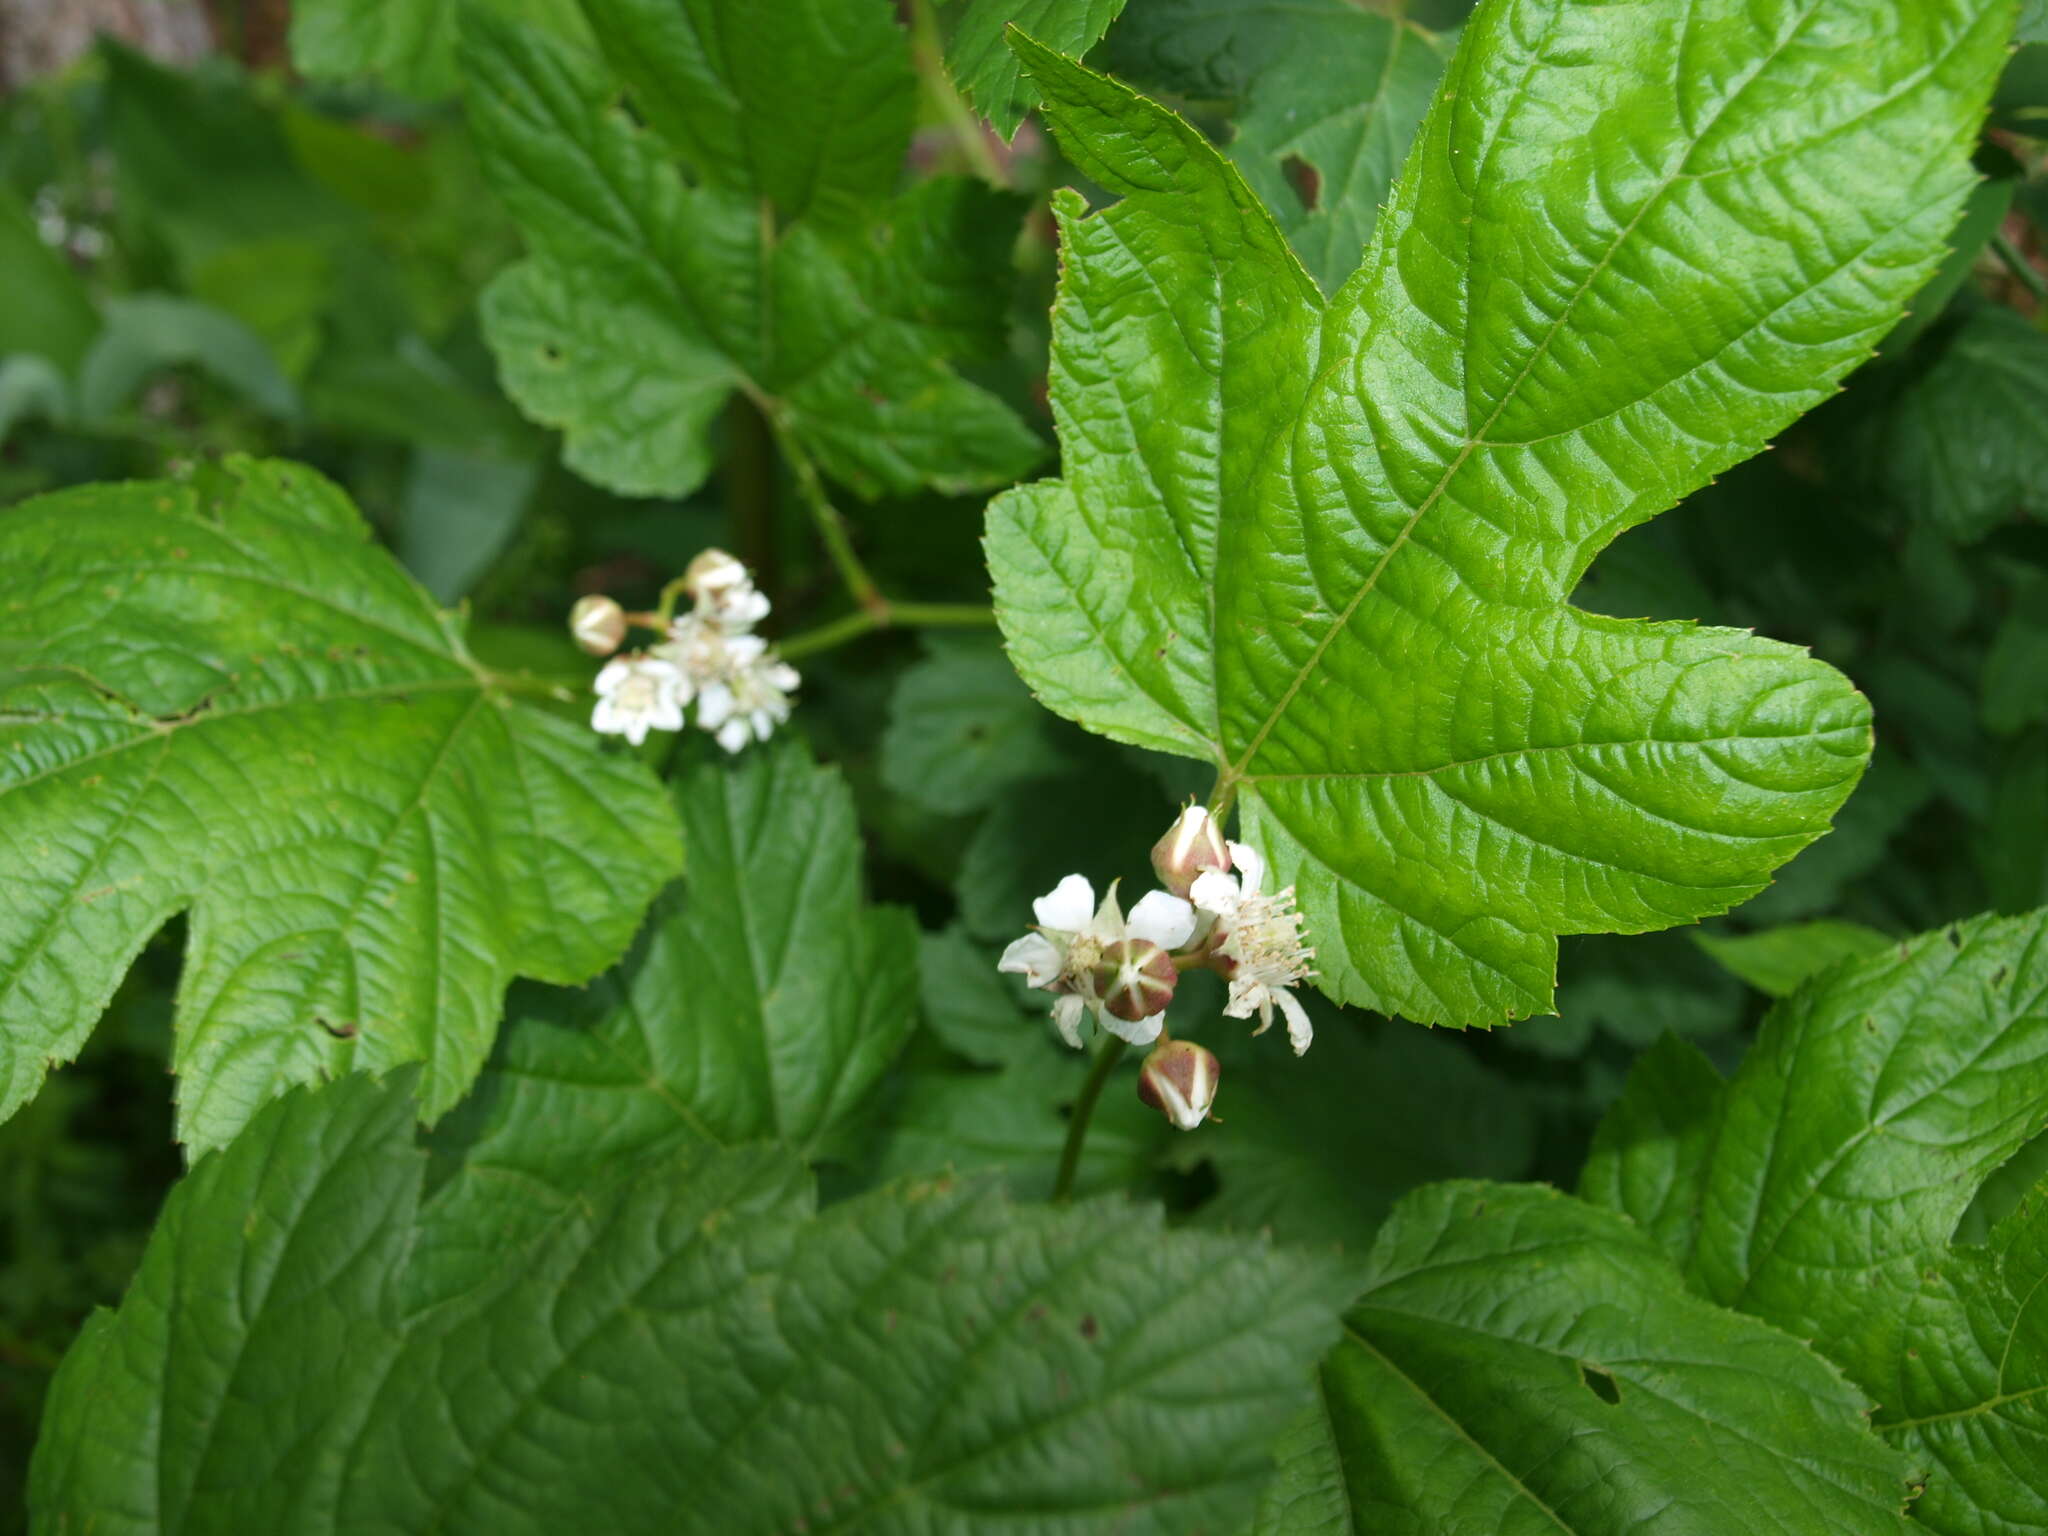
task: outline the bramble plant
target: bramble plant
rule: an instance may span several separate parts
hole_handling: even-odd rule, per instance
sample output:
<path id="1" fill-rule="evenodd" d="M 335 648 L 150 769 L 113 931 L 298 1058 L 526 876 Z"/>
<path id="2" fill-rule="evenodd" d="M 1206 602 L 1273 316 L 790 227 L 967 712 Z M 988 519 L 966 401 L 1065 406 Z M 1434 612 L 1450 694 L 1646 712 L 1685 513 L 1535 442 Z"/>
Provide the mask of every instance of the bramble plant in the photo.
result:
<path id="1" fill-rule="evenodd" d="M 0 1493 L 46 1532 L 548 1532 L 1707 1536 L 2048 1533 L 2048 542 L 2047 9 L 1972 0 L 293 0 L 288 72 L 221 55 L 180 71 L 112 43 L 10 99 L 0 175 L 0 435 Z"/>

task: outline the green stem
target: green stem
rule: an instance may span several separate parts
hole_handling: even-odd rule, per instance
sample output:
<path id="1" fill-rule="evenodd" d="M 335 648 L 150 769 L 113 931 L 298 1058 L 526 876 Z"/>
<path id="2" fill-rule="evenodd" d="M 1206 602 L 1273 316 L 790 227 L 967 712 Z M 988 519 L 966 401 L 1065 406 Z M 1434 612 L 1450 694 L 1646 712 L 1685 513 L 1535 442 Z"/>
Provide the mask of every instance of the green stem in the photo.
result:
<path id="1" fill-rule="evenodd" d="M 776 503 L 775 442 L 771 427 L 759 403 L 737 392 L 726 410 L 728 453 L 724 474 L 736 556 L 752 572 L 755 585 L 775 599 L 781 596 L 779 555 L 776 538 Z"/>
<path id="2" fill-rule="evenodd" d="M 2010 238 L 2001 231 L 1991 237 L 1990 245 L 2011 271 L 2040 303 L 2048 303 L 2048 279 L 2014 244 Z"/>
<path id="3" fill-rule="evenodd" d="M 863 608 L 783 641 L 776 647 L 784 659 L 792 660 L 831 649 L 872 632 L 897 627 L 981 627 L 995 624 L 993 610 L 983 605 L 895 602 L 883 599 L 877 607 Z"/>
<path id="4" fill-rule="evenodd" d="M 886 605 L 881 593 L 852 546 L 844 518 L 832 502 L 813 462 L 772 407 L 764 408 L 777 443 L 796 480 L 801 497 L 850 596 L 860 608 L 874 610 Z"/>
<path id="5" fill-rule="evenodd" d="M 1063 1148 L 1052 1196 L 1054 1203 L 1062 1202 L 1070 1198 L 1078 1172 L 1080 1159 L 1093 1113 L 1109 1077 L 1127 1050 L 1127 1042 L 1120 1037 L 1105 1034 L 1099 1047 L 1089 1076 L 1075 1104 Z"/>
<path id="6" fill-rule="evenodd" d="M 999 187 L 1009 187 L 1012 181 L 992 148 L 981 121 L 955 87 L 945 65 L 943 44 L 929 0 L 910 0 L 911 41 L 914 66 L 929 100 L 936 107 L 966 161 L 980 177 Z"/>

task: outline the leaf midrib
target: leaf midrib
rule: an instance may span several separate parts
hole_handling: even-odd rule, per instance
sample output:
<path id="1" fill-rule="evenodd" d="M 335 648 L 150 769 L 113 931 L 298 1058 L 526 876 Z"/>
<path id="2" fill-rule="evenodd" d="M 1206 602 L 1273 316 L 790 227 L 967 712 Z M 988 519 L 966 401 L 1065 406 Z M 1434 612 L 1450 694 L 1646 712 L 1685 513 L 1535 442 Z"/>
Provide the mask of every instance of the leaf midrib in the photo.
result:
<path id="1" fill-rule="evenodd" d="M 1519 395 L 1519 391 L 1560 334 L 1595 281 L 1606 271 L 1642 221 L 1681 180 L 1694 152 L 1759 77 L 1773 64 L 1818 11 L 1818 0 L 1814 0 L 1734 88 L 1707 121 L 1688 139 L 1672 170 L 1652 189 L 1564 304 L 1478 431 L 1468 433 L 1460 450 L 1381 555 L 1359 589 L 1329 627 L 1268 714 L 1239 758 L 1224 770 L 1219 787 L 1225 793 L 1244 778 L 1246 768 L 1338 636 L 1347 629 L 1353 616 L 1427 513 L 1441 500 L 1467 461 L 1485 442 L 1488 432 Z M 1461 380 L 1471 374 L 1464 348 L 1469 343 L 1471 310 L 1468 294 L 1464 307 L 1465 333 L 1460 339 Z M 1339 364 L 1330 361 L 1321 372 L 1325 379 Z M 1381 273 L 1397 270 L 1382 264 Z M 1362 296 L 1358 307 L 1365 308 L 1368 300 Z M 1309 398 L 1322 386 L 1319 378 Z M 1414 165 L 1423 164 L 1419 149 Z M 1470 272 L 1469 251 L 1465 274 Z"/>

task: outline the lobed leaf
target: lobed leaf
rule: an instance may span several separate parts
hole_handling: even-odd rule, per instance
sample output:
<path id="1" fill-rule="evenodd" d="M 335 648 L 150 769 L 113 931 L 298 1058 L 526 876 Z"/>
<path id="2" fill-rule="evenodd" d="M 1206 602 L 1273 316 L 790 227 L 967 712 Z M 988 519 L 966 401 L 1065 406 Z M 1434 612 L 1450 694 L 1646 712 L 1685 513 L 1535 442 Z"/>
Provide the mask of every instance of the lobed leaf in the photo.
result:
<path id="1" fill-rule="evenodd" d="M 75 1056 L 137 951 L 177 912 L 191 913 L 176 1015 L 179 1136 L 196 1150 L 224 1142 L 286 1085 L 421 1061 L 420 1109 L 431 1118 L 464 1094 L 490 1050 L 506 985 L 520 974 L 569 985 L 589 978 L 623 951 L 643 907 L 681 864 L 674 821 L 644 769 L 604 752 L 590 732 L 521 703 L 466 654 L 457 625 L 375 545 L 357 511 L 325 479 L 294 465 L 237 459 L 183 481 L 88 487 L 32 500 L 0 516 L 0 860 L 9 870 L 9 900 L 0 911 L 0 1114 L 34 1094 L 49 1065 Z"/>
<path id="2" fill-rule="evenodd" d="M 502 1249 L 494 1286 L 424 1312 L 404 1309 L 409 1253 L 462 1208 L 421 1194 L 405 1091 L 356 1078 L 270 1106 L 238 1144 L 205 1160 L 172 1196 L 122 1309 L 96 1316 L 54 1383 L 31 1476 L 38 1521 L 108 1533 L 391 1530 L 697 1532 L 963 1532 L 1007 1524 L 1049 1533 L 1227 1530 L 1247 1515 L 1267 1470 L 1270 1425 L 1296 1407 L 1353 1282 L 1336 1266 L 1245 1240 L 1164 1232 L 1158 1213 L 1111 1199 L 1062 1209 L 1014 1207 L 984 1183 L 920 1183 L 874 1192 L 815 1215 L 802 1166 L 778 1148 L 692 1149 L 586 1172 L 573 1213 L 542 1239 Z"/>
<path id="3" fill-rule="evenodd" d="M 582 993 L 548 998 L 517 1016 L 475 1094 L 448 1122 L 446 1140 L 458 1141 L 466 1178 L 443 1198 L 469 1207 L 435 1229 L 456 1246 L 418 1255 L 414 1276 L 435 1294 L 461 1291 L 489 1272 L 503 1243 L 545 1230 L 574 1205 L 589 1171 L 683 1148 L 773 1139 L 813 1159 L 874 1087 L 916 1023 L 917 931 L 910 913 L 861 901 L 862 847 L 850 793 L 837 771 L 814 765 L 801 743 L 791 740 L 753 749 L 739 764 L 702 762 L 674 780 L 673 795 L 691 857 L 687 879 L 660 898 L 627 960 Z"/>
<path id="4" fill-rule="evenodd" d="M 1936 0 L 1903 14 L 1886 0 L 1656 0 L 1621 8 L 1510 0 L 1475 16 L 1359 270 L 1327 305 L 1243 180 L 1182 120 L 1037 45 L 1018 43 L 1074 164 L 1123 200 L 1090 216 L 1072 193 L 1058 200 L 1065 254 L 1051 384 L 1065 473 L 998 498 L 987 531 L 999 613 L 1020 671 L 1046 704 L 1104 735 L 1213 763 L 1244 830 L 1298 890 L 1332 997 L 1430 1022 L 1485 1024 L 1549 1007 L 1558 934 L 1660 929 L 1734 907 L 1828 825 L 1868 758 L 1868 708 L 1843 678 L 1798 650 L 1731 630 L 1610 620 L 1568 606 L 1567 595 L 1607 541 L 1756 450 L 1868 354 L 1933 267 L 1971 181 L 1967 153 L 2000 59 L 2007 13 L 1991 0 Z"/>
<path id="5" fill-rule="evenodd" d="M 827 472 L 864 494 L 987 487 L 1014 479 L 1042 456 L 1038 439 L 1008 407 L 949 366 L 1002 346 L 1010 253 L 1022 200 L 972 181 L 937 179 L 890 199 L 908 143 L 915 94 L 904 39 L 881 0 L 812 0 L 763 10 L 731 0 L 584 0 L 607 63 L 485 12 L 472 12 L 464 65 L 471 113 L 487 172 L 522 227 L 531 256 L 498 276 L 484 297 L 484 321 L 508 391 L 533 417 L 566 433 L 566 461 L 589 479 L 627 495 L 683 495 L 710 472 L 709 424 L 737 391 L 793 433 Z M 617 104 L 622 79 L 652 133 Z M 688 184 L 663 141 L 696 172 Z"/>

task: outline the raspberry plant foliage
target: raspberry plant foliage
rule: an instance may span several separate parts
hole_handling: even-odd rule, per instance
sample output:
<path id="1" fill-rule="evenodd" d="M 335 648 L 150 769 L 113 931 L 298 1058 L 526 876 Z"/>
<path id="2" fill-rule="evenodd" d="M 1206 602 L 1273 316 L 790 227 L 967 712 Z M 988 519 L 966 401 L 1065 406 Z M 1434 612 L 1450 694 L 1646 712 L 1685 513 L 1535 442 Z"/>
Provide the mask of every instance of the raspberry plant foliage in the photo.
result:
<path id="1" fill-rule="evenodd" d="M 1558 934 L 1657 929 L 1730 909 L 1827 827 L 1867 761 L 1869 710 L 1844 677 L 1792 647 L 1727 629 L 1605 619 L 1566 601 L 1605 544 L 1760 447 L 1870 352 L 1935 265 L 1972 179 L 1967 156 L 2011 21 L 2006 6 L 1967 0 L 1900 7 L 1883 0 L 1589 6 L 1514 0 L 1476 13 L 1357 271 L 1326 304 L 1268 214 L 1223 157 L 1186 123 L 1121 86 L 1018 38 L 1066 152 L 1120 202 L 1092 215 L 1072 192 L 1056 201 L 1065 246 L 1051 385 L 1064 473 L 997 499 L 987 533 L 999 613 L 1019 668 L 1046 705 L 1116 739 L 1209 762 L 1251 840 L 1299 887 L 1329 994 L 1425 1022 L 1489 1024 L 1549 1009 Z"/>
<path id="2" fill-rule="evenodd" d="M 0 164 L 0 259 L 30 297 L 0 318 L 6 484 L 124 475 L 225 397 L 361 493 L 363 515 L 313 471 L 251 456 L 28 500 L 0 518 L 0 1119 L 93 1032 L 92 1052 L 0 1130 L 0 1504 L 11 1428 L 41 1412 L 29 1500 L 36 1529 L 840 1532 L 1693 1536 L 2048 1532 L 2048 1081 L 2041 950 L 2047 756 L 2035 447 L 2016 429 L 2048 341 L 1976 258 L 2031 217 L 2007 139 L 1971 146 L 2013 17 L 1984 0 L 1482 0 L 1375 9 L 1314 0 L 297 0 L 297 67 L 447 99 L 339 132 L 334 100 L 217 77 L 196 130 L 188 78 L 112 51 L 114 150 L 192 292 L 123 292 L 147 245 L 94 274 L 77 189 L 17 209 Z M 148 1238 L 71 1288 L 64 1358 L 14 1319 L 47 1272 L 21 1213 L 100 1181 L 66 1121 L 170 1004 L 176 915 L 189 916 L 168 1048 L 191 1166 Z M 414 133 L 455 176 L 450 224 L 427 238 L 382 199 L 421 196 Z M 375 283 L 451 242 L 464 258 L 423 319 Z M 1482 1040 L 1414 1029 L 1542 1012 L 1560 937 L 1580 933 L 1550 1020 Z M 1044 1011 L 1081 1000 L 1118 1022 L 1090 1060 L 1054 1041 Z M 438 453 L 392 504 L 363 424 Z M 1925 859 L 1934 806 L 1974 808 L 1987 855 Z M 1061 476 L 999 494 L 981 498 L 1040 466 L 1045 302 Z M 1054 898 L 1123 879 L 1121 936 Z M 372 542 L 372 523 L 437 594 L 474 588 L 475 623 L 443 611 Z M 1734 922 L 1682 928 L 1743 901 L 1831 824 L 1839 830 Z M 2025 52 L 1998 91 L 1997 123 L 2027 122 Z M 1312 1011 L 1256 1039 L 1257 988 Z M 1885 339 L 1845 400 L 1791 426 Z M 421 383 L 469 402 L 452 440 Z M 2000 751 L 1971 754 L 1971 699 Z"/>
<path id="3" fill-rule="evenodd" d="M 621 954 L 645 905 L 681 864 L 674 818 L 644 769 L 601 753 L 587 733 L 518 698 L 466 652 L 459 625 L 380 549 L 345 496 L 315 473 L 282 462 L 231 461 L 185 480 L 89 488 L 38 499 L 0 518 L 0 837 L 10 875 L 0 919 L 0 1113 L 11 1113 L 37 1089 L 49 1064 L 75 1055 L 137 951 L 175 913 L 192 914 L 175 1018 L 179 1137 L 197 1149 L 225 1142 L 282 1088 L 336 1072 L 421 1061 L 420 1108 L 435 1116 L 464 1095 L 490 1050 L 506 985 L 519 973 L 565 984 L 587 980 Z"/>

